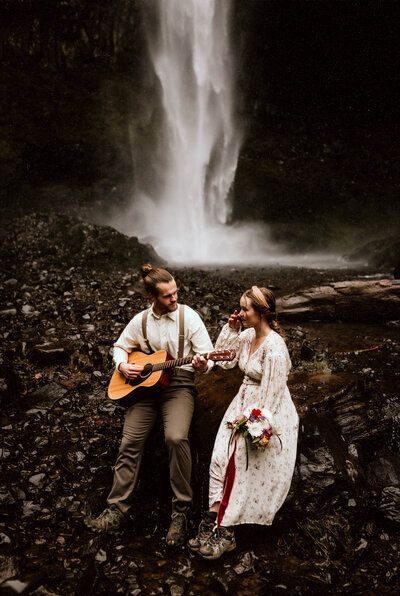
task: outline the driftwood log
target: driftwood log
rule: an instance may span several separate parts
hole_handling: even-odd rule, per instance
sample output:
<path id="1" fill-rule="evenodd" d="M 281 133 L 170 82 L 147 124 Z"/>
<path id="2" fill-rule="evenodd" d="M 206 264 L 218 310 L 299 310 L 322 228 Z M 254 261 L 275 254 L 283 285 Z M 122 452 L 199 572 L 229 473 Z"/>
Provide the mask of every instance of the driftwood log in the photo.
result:
<path id="1" fill-rule="evenodd" d="M 283 319 L 309 320 L 313 319 L 324 320 L 373 321 L 386 321 L 400 318 L 400 281 L 392 279 L 381 279 L 377 280 L 359 280 L 345 281 L 322 285 L 303 290 L 299 292 L 281 297 L 277 301 L 278 311 Z"/>

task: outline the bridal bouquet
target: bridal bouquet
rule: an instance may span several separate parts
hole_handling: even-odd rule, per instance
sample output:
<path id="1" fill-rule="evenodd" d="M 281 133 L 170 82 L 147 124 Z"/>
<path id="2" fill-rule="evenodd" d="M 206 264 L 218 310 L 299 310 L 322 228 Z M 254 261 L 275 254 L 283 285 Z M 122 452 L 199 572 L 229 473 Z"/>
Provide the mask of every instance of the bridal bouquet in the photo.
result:
<path id="1" fill-rule="evenodd" d="M 269 410 L 255 407 L 251 407 L 245 409 L 242 415 L 232 422 L 227 422 L 227 426 L 232 430 L 232 437 L 237 432 L 241 433 L 249 444 L 253 447 L 262 450 L 266 448 L 272 436 L 277 435 L 280 442 L 280 432 L 275 425 L 272 414 Z"/>

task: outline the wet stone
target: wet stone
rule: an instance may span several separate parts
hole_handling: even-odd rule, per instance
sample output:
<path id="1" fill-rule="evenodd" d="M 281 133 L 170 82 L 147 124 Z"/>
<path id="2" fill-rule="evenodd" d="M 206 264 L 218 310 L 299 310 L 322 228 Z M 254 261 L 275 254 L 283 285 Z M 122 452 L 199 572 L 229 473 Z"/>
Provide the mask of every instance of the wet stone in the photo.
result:
<path id="1" fill-rule="evenodd" d="M 67 389 L 54 382 L 53 382 L 38 389 L 29 395 L 30 404 L 36 406 L 36 408 L 43 409 L 51 408 L 67 393 Z M 32 409 L 29 411 L 32 412 Z"/>
<path id="2" fill-rule="evenodd" d="M 254 567 L 257 557 L 252 550 L 247 552 L 241 553 L 236 564 L 234 565 L 233 569 L 239 576 L 250 571 L 255 571 Z"/>
<path id="3" fill-rule="evenodd" d="M 21 581 L 17 579 L 10 579 L 3 582 L 0 586 L 3 594 L 22 594 L 27 593 L 28 588 L 29 584 L 26 582 Z"/>
<path id="4" fill-rule="evenodd" d="M 2 594 L 7 594 L 11 595 L 16 594 L 26 594 L 31 593 L 34 589 L 39 587 L 43 582 L 43 578 L 42 574 L 37 574 L 19 578 L 11 578 L 7 580 L 0 585 Z"/>
<path id="5" fill-rule="evenodd" d="M 13 308 L 8 308 L 10 309 L 4 309 L 0 311 L 0 316 L 4 316 L 5 317 L 9 316 L 13 316 L 17 315 L 17 309 Z"/>
<path id="6" fill-rule="evenodd" d="M 33 486 L 38 487 L 42 486 L 45 475 L 44 473 L 40 473 L 34 475 L 29 478 L 29 481 Z"/>
<path id="7" fill-rule="evenodd" d="M 68 363 L 73 352 L 73 345 L 66 342 L 46 342 L 48 343 L 38 344 L 29 350 L 28 357 L 32 362 L 39 364 L 46 365 L 60 363 Z"/>
<path id="8" fill-rule="evenodd" d="M 308 344 L 304 341 L 301 346 L 300 354 L 300 358 L 306 361 L 310 361 L 315 357 L 316 353 L 314 349 Z"/>
<path id="9" fill-rule="evenodd" d="M 336 471 L 334 465 L 334 459 L 330 452 L 325 447 L 320 447 L 307 457 L 305 454 L 301 453 L 299 471 L 301 479 L 309 488 L 319 489 L 327 487 L 335 482 Z"/>
<path id="10" fill-rule="evenodd" d="M 391 521 L 398 523 L 400 523 L 400 487 L 390 486 L 384 488 L 382 492 L 381 501 L 379 507 L 380 511 L 383 513 L 384 517 Z"/>
<path id="11" fill-rule="evenodd" d="M 22 313 L 27 316 L 32 316 L 38 314 L 39 314 L 32 305 L 30 305 L 26 304 L 25 306 L 24 304 L 21 310 Z"/>
<path id="12" fill-rule="evenodd" d="M 0 545 L 4 545 L 11 544 L 11 539 L 8 535 L 3 532 L 1 532 L 0 535 Z"/>
<path id="13" fill-rule="evenodd" d="M 383 455 L 371 461 L 366 468 L 366 477 L 371 486 L 375 488 L 383 488 L 389 485 L 400 487 L 400 457 L 395 455 Z"/>
<path id="14" fill-rule="evenodd" d="M 9 490 L 3 487 L 1 488 L 0 489 L 0 505 L 4 506 L 8 505 L 12 505 L 16 502 L 15 501 L 14 497 Z"/>

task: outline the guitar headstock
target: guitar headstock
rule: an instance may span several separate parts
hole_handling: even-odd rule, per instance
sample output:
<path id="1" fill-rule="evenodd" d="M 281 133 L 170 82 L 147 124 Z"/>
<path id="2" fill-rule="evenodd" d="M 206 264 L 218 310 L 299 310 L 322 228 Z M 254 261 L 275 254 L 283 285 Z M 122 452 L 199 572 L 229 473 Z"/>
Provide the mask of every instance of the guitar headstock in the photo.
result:
<path id="1" fill-rule="evenodd" d="M 236 351 L 234 350 L 218 350 L 208 354 L 208 359 L 209 359 L 216 362 L 219 361 L 230 361 L 234 359 L 236 355 Z"/>

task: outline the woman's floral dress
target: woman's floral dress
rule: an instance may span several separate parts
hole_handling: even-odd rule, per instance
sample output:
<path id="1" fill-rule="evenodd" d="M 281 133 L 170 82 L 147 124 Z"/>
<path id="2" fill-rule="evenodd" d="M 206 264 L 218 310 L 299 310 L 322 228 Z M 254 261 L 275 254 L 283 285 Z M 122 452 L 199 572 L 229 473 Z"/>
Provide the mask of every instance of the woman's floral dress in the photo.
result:
<path id="1" fill-rule="evenodd" d="M 226 324 L 222 330 L 216 344 L 216 349 L 236 349 L 236 356 L 233 361 L 221 364 L 225 368 L 233 368 L 236 364 L 245 374 L 241 387 L 226 411 L 217 434 L 213 451 L 210 468 L 209 505 L 222 500 L 225 473 L 232 447 L 228 450 L 231 432 L 226 423 L 234 420 L 241 415 L 246 407 L 253 406 L 270 410 L 274 417 L 274 421 L 281 433 L 282 448 L 278 436 L 273 436 L 265 450 L 248 449 L 248 467 L 246 471 L 246 456 L 245 439 L 238 433 L 235 457 L 236 474 L 228 505 L 224 514 L 221 525 L 229 526 L 247 523 L 271 525 L 276 513 L 282 505 L 288 493 L 295 465 L 298 433 L 298 416 L 287 386 L 287 379 L 291 363 L 285 342 L 277 332 L 271 330 L 259 348 L 250 355 L 250 346 L 255 334 L 254 328 L 247 329 L 239 334 Z"/>

